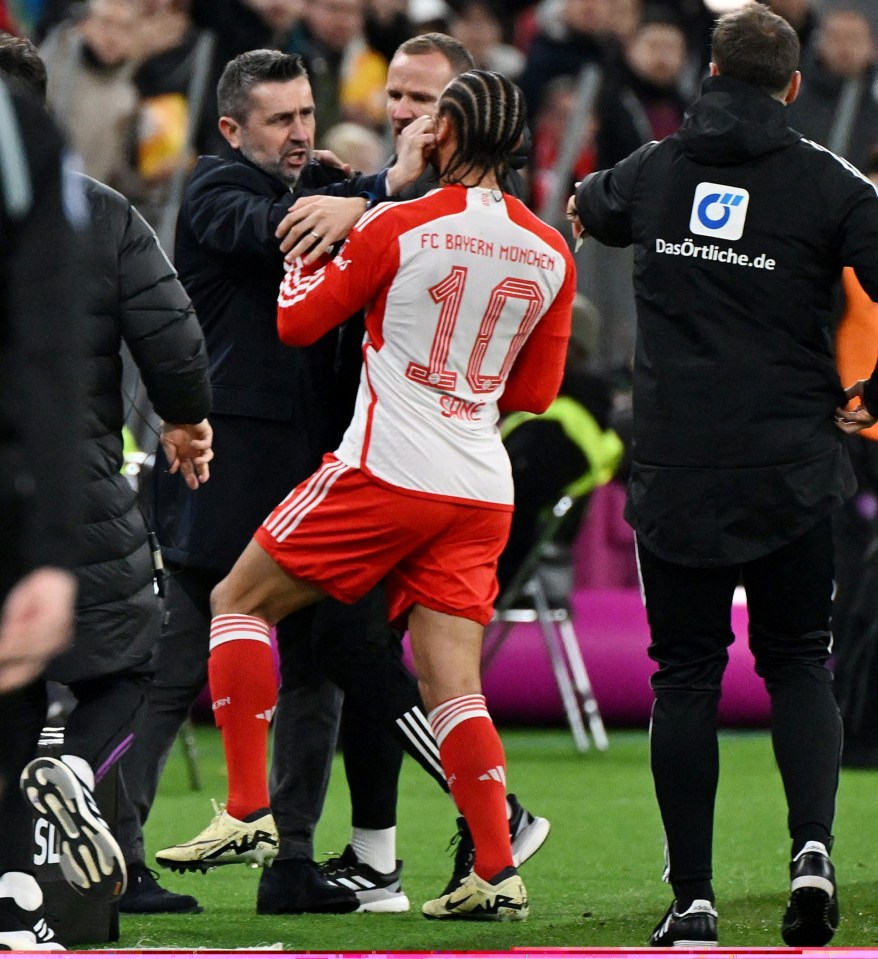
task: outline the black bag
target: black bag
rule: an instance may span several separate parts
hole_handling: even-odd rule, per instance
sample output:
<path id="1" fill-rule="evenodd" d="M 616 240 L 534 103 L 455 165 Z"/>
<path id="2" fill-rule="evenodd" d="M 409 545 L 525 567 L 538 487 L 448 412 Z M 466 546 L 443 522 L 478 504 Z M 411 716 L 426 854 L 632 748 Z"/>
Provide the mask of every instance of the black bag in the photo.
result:
<path id="1" fill-rule="evenodd" d="M 61 942 L 68 946 L 114 942 L 119 940 L 119 914 L 118 903 L 99 903 L 86 899 L 75 891 L 65 880 L 60 867 L 59 840 L 53 825 L 35 813 L 34 828 L 34 875 L 43 892 L 46 918 Z M 118 786 L 118 768 L 114 764 L 105 777 L 96 785 L 93 795 L 107 824 L 115 831 L 117 820 Z M 59 758 L 63 752 L 63 729 L 45 728 L 41 737 L 38 755 Z"/>

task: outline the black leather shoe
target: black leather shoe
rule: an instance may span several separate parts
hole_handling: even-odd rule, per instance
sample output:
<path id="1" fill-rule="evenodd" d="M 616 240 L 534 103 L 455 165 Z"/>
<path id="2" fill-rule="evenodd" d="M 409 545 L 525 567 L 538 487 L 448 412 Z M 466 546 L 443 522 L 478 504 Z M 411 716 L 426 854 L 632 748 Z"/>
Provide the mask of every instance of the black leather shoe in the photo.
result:
<path id="1" fill-rule="evenodd" d="M 257 914 L 344 913 L 354 912 L 361 903 L 354 892 L 327 881 L 313 861 L 306 859 L 274 860 L 271 866 L 263 869 L 257 896 Z"/>
<path id="2" fill-rule="evenodd" d="M 671 905 L 648 939 L 650 947 L 673 948 L 700 948 L 717 946 L 717 913 L 712 903 L 702 899 L 696 899 L 684 912 L 678 912 L 676 900 Z"/>
<path id="3" fill-rule="evenodd" d="M 790 898 L 782 923 L 782 938 L 787 945 L 799 947 L 808 946 L 822 947 L 831 940 L 839 925 L 839 908 L 834 868 L 824 844 L 814 841 L 807 843 L 790 864 L 791 886 Z"/>
<path id="4" fill-rule="evenodd" d="M 194 896 L 174 893 L 161 887 L 157 881 L 159 874 L 150 869 L 143 863 L 127 863 L 128 879 L 127 889 L 119 901 L 120 912 L 132 914 L 175 913 L 199 913 L 203 911 Z"/>

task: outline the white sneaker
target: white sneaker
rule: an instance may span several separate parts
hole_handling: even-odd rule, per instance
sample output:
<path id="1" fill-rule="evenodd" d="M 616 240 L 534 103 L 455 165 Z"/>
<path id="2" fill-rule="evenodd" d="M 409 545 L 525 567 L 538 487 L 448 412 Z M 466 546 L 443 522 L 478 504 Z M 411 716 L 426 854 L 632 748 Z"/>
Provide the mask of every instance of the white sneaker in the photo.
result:
<path id="1" fill-rule="evenodd" d="M 396 859 L 396 869 L 390 873 L 381 873 L 359 860 L 350 844 L 340 856 L 328 860 L 319 864 L 320 871 L 326 879 L 334 884 L 348 889 L 355 893 L 360 904 L 356 912 L 369 912 L 396 913 L 408 911 L 410 906 L 409 900 L 401 886 L 402 861 Z"/>
<path id="2" fill-rule="evenodd" d="M 115 901 L 126 891 L 127 875 L 123 854 L 101 813 L 90 790 L 64 762 L 50 757 L 40 757 L 29 762 L 20 776 L 20 787 L 24 796 L 38 813 L 55 827 L 60 837 L 61 869 L 65 879 L 72 888 L 85 897 L 97 901 Z"/>
<path id="3" fill-rule="evenodd" d="M 234 818 L 214 802 L 215 816 L 209 825 L 193 839 L 187 842 L 161 850 L 156 855 L 156 860 L 162 867 L 177 871 L 204 871 L 217 866 L 240 863 L 247 863 L 257 866 L 267 865 L 276 857 L 278 849 L 278 835 L 275 823 L 269 810 L 252 821 L 244 821 Z"/>
<path id="4" fill-rule="evenodd" d="M 493 882 L 486 882 L 473 871 L 451 892 L 425 903 L 422 908 L 423 915 L 431 919 L 461 919 L 487 921 L 523 921 L 528 917 L 529 911 L 527 892 L 518 874 L 511 868 L 499 873 Z"/>
<path id="5" fill-rule="evenodd" d="M 55 952 L 66 951 L 64 946 L 57 939 L 45 919 L 42 893 L 34 878 L 27 873 L 9 872 L 0 876 L 0 951 Z"/>

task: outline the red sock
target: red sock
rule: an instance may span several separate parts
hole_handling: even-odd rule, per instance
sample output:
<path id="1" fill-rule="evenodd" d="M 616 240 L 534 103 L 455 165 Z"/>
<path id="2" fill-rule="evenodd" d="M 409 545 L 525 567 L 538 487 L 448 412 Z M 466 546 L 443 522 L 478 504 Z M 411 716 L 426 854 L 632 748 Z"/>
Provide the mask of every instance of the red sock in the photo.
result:
<path id="1" fill-rule="evenodd" d="M 487 710 L 484 697 L 480 695 L 458 697 L 443 703 L 430 713 L 429 720 L 438 741 L 441 761 L 453 797 L 471 832 L 475 847 L 474 871 L 483 879 L 490 880 L 500 871 L 513 865 L 506 801 L 505 757 L 502 744 Z"/>
<path id="2" fill-rule="evenodd" d="M 269 724 L 277 702 L 277 685 L 268 624 L 258 617 L 232 614 L 212 617 L 210 634 L 209 681 L 215 724 L 221 729 L 228 776 L 228 799 L 225 811 L 239 820 L 270 805 L 267 782 L 267 751 Z"/>

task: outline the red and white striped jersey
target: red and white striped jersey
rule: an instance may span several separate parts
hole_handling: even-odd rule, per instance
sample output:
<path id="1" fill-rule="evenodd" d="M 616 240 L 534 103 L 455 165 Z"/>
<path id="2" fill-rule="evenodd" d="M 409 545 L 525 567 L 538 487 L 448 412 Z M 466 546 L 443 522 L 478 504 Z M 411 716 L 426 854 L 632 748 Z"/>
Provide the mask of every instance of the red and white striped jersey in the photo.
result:
<path id="1" fill-rule="evenodd" d="M 515 410 L 542 412 L 556 396 L 563 375 L 576 271 L 565 240 L 513 197 L 486 189 L 446 186 L 416 200 L 380 205 L 359 220 L 337 257 L 312 273 L 299 262 L 286 276 L 279 295 L 278 326 L 282 341 L 291 345 L 307 345 L 363 307 L 367 308 L 363 367 L 355 415 L 335 455 L 376 480 L 416 494 L 509 509 L 514 501 L 510 468 L 497 426 L 500 412 Z"/>

